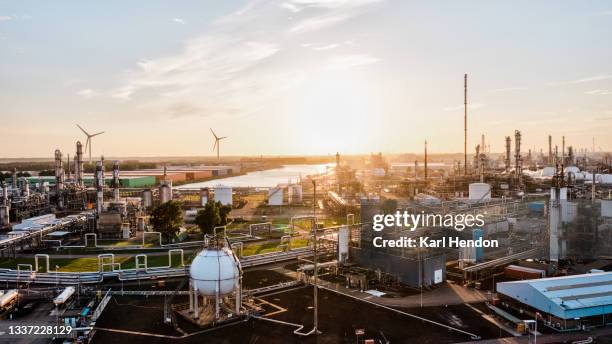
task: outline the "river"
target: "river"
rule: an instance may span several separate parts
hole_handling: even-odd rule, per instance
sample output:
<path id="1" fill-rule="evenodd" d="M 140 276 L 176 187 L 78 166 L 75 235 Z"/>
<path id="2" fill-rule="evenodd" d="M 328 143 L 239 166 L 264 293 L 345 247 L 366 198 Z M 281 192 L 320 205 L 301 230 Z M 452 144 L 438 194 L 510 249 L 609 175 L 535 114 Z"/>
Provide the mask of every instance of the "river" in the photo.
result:
<path id="1" fill-rule="evenodd" d="M 235 187 L 250 187 L 267 188 L 276 186 L 282 183 L 297 182 L 300 177 L 304 178 L 309 175 L 319 174 L 326 172 L 327 167 L 333 166 L 333 164 L 297 164 L 295 165 L 286 165 L 280 168 L 271 169 L 251 172 L 243 175 L 217 179 L 201 182 L 181 185 L 176 187 L 176 189 L 197 189 L 205 187 L 209 187 L 214 188 L 214 186 L 221 185 Z"/>

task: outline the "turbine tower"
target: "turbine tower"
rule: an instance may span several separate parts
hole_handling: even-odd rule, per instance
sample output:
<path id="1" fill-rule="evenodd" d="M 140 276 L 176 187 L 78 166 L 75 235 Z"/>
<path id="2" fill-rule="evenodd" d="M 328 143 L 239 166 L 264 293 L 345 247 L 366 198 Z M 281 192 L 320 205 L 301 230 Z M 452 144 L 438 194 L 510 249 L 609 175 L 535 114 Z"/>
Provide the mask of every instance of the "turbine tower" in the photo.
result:
<path id="1" fill-rule="evenodd" d="M 210 129 L 215 139 L 215 141 L 213 147 L 213 151 L 214 153 L 216 147 L 217 154 L 217 158 L 218 160 L 220 159 L 220 155 L 219 151 L 220 147 L 220 140 L 227 138 L 226 136 L 220 137 L 218 137 L 212 129 L 211 127 Z"/>
<path id="2" fill-rule="evenodd" d="M 85 148 L 86 152 L 89 146 L 89 160 L 90 164 L 92 162 L 91 149 L 92 144 L 91 139 L 92 138 L 99 135 L 104 133 L 104 131 L 93 134 L 90 134 L 81 127 L 80 125 L 76 124 L 76 126 L 87 136 Z"/>

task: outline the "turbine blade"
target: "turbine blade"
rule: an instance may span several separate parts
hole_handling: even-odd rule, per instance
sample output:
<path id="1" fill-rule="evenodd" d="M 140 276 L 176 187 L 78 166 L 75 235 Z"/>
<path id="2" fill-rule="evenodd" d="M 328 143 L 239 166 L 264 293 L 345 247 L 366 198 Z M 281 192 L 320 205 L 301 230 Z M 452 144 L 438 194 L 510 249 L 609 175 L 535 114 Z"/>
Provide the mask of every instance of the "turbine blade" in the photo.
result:
<path id="1" fill-rule="evenodd" d="M 219 138 L 217 139 L 219 140 L 224 139 L 228 137 L 221 137 Z"/>
<path id="2" fill-rule="evenodd" d="M 91 135 L 89 136 L 92 137 L 105 133 L 104 132 L 104 131 L 98 133 Z"/>
<path id="3" fill-rule="evenodd" d="M 214 152 L 216 147 L 218 143 L 218 142 L 216 139 L 215 142 L 213 146 L 212 151 Z"/>
<path id="4" fill-rule="evenodd" d="M 76 126 L 88 136 L 90 136 L 80 125 L 76 124 Z"/>
<path id="5" fill-rule="evenodd" d="M 211 127 L 210 129 L 212 133 L 216 140 L 217 139 L 218 141 L 218 138 L 214 131 L 213 131 Z"/>

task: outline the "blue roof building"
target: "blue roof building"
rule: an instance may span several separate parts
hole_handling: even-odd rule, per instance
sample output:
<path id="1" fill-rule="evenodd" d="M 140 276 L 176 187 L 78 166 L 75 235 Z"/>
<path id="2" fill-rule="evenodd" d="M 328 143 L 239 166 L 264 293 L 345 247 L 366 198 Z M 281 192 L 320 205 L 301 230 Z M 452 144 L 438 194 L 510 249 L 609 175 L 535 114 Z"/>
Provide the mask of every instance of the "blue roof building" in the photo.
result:
<path id="1" fill-rule="evenodd" d="M 540 311 L 564 320 L 606 315 L 612 313 L 612 272 L 597 273 L 558 277 L 497 283 L 497 291 L 501 294 Z"/>

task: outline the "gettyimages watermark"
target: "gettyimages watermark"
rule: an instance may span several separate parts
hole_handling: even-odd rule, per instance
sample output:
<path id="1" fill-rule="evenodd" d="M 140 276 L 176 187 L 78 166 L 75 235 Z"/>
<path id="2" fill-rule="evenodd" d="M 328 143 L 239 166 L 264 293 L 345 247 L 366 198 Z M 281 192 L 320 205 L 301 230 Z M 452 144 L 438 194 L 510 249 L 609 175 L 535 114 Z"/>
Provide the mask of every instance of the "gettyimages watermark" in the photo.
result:
<path id="1" fill-rule="evenodd" d="M 425 212 L 417 213 L 410 213 L 407 211 L 400 212 L 399 210 L 392 214 L 377 214 L 373 216 L 372 229 L 376 232 L 380 232 L 387 228 L 403 228 L 414 231 L 420 228 L 437 227 L 451 228 L 460 232 L 468 228 L 483 228 L 485 224 L 485 217 L 486 213 L 480 214 L 426 214 Z M 481 237 L 474 239 L 464 239 L 460 237 L 444 237 L 433 239 L 428 236 L 414 237 L 407 237 L 405 236 L 393 239 L 385 239 L 381 236 L 377 236 L 373 238 L 373 247 L 400 247 L 415 248 L 419 247 L 430 248 L 445 248 L 486 247 L 499 247 L 498 241 L 494 239 L 485 239 Z"/>

